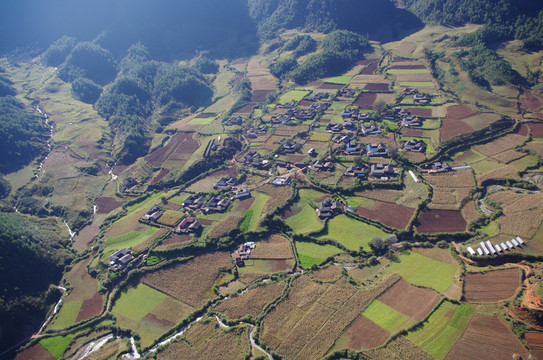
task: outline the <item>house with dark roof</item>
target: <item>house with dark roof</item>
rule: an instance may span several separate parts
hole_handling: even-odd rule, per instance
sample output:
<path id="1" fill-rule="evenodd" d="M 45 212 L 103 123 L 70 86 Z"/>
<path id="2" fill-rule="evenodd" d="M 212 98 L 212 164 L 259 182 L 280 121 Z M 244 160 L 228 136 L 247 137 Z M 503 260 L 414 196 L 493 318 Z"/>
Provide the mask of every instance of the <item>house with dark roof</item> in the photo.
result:
<path id="1" fill-rule="evenodd" d="M 291 180 L 291 178 L 290 177 L 282 176 L 276 176 L 272 182 L 273 185 L 278 186 L 285 186 L 290 184 Z"/>
<path id="2" fill-rule="evenodd" d="M 318 207 L 317 210 L 317 214 L 321 219 L 333 217 L 333 216 L 343 212 L 344 208 L 343 204 L 337 201 L 332 203 L 331 199 L 325 199 L 324 201 L 320 202 Z"/>
<path id="3" fill-rule="evenodd" d="M 285 154 L 292 154 L 296 152 L 299 148 L 300 147 L 298 143 L 288 141 L 281 146 L 280 153 L 284 155 Z"/>
<path id="4" fill-rule="evenodd" d="M 334 171 L 335 167 L 334 163 L 330 162 L 324 162 L 320 160 L 318 160 L 310 167 L 315 171 L 330 171 L 330 172 Z"/>
<path id="5" fill-rule="evenodd" d="M 364 152 L 364 148 L 362 144 L 359 144 L 354 142 L 350 142 L 346 144 L 345 148 L 345 152 L 350 155 L 361 154 Z"/>
<path id="6" fill-rule="evenodd" d="M 355 165 L 348 166 L 344 172 L 345 177 L 346 176 L 357 177 L 365 177 L 368 171 L 368 168 L 364 165 Z"/>
<path id="7" fill-rule="evenodd" d="M 242 117 L 238 115 L 238 116 L 231 117 L 223 121 L 224 125 L 228 126 L 237 125 L 242 125 Z"/>
<path id="8" fill-rule="evenodd" d="M 431 173 L 441 173 L 445 172 L 452 171 L 452 167 L 448 164 L 446 163 L 436 162 L 432 164 L 429 171 Z"/>
<path id="9" fill-rule="evenodd" d="M 203 196 L 197 194 L 193 194 L 186 198 L 182 204 L 183 207 L 195 210 L 199 208 L 204 204 L 205 200 Z"/>
<path id="10" fill-rule="evenodd" d="M 351 118 L 352 116 L 352 111 L 348 109 L 346 109 L 341 112 L 341 116 L 344 118 Z"/>
<path id="11" fill-rule="evenodd" d="M 222 188 L 231 188 L 231 187 L 236 185 L 237 181 L 236 178 L 229 176 L 224 176 L 226 177 L 221 177 L 217 183 L 213 186 L 215 189 Z"/>
<path id="12" fill-rule="evenodd" d="M 199 230 L 202 226 L 200 222 L 196 219 L 193 217 L 187 217 L 183 219 L 182 219 L 180 223 L 178 225 L 175 231 L 178 233 L 184 233 L 195 232 Z"/>
<path id="13" fill-rule="evenodd" d="M 216 212 L 224 212 L 228 207 L 230 203 L 228 199 L 225 198 L 221 195 L 217 195 L 209 199 L 202 211 L 206 214 Z"/>
<path id="14" fill-rule="evenodd" d="M 387 151 L 386 146 L 382 143 L 378 143 L 380 144 L 370 144 L 366 145 L 366 149 L 368 156 L 385 156 L 387 155 Z"/>
<path id="15" fill-rule="evenodd" d="M 329 97 L 329 93 L 325 92 L 319 92 L 314 95 L 314 98 L 317 100 L 327 99 Z"/>
<path id="16" fill-rule="evenodd" d="M 130 177 L 123 180 L 123 185 L 126 191 L 127 190 L 128 190 L 134 186 L 138 184 L 137 180 L 131 177 Z"/>
<path id="17" fill-rule="evenodd" d="M 377 126 L 371 125 L 367 124 L 369 125 L 362 125 L 362 129 L 361 130 L 364 135 L 373 135 L 382 133 L 382 132 Z"/>
<path id="18" fill-rule="evenodd" d="M 355 124 L 351 122 L 345 122 L 344 124 L 344 128 L 347 130 L 352 131 L 356 131 L 357 129 Z"/>
<path id="19" fill-rule="evenodd" d="M 375 177 L 373 178 L 387 179 L 396 175 L 396 173 L 393 166 L 392 165 L 378 164 L 372 164 L 370 168 L 370 176 Z"/>
<path id="20" fill-rule="evenodd" d="M 151 222 L 156 223 L 158 220 L 164 213 L 163 211 L 157 211 L 148 217 L 148 220 Z"/>
<path id="21" fill-rule="evenodd" d="M 425 143 L 422 141 L 418 141 L 414 139 L 411 140 L 407 141 L 406 141 L 403 146 L 404 150 L 414 152 L 424 152 L 426 147 Z"/>
<path id="22" fill-rule="evenodd" d="M 429 95 L 425 94 L 415 94 L 413 97 L 413 99 L 414 103 L 421 104 L 426 104 L 430 102 L 431 101 L 431 97 Z"/>
<path id="23" fill-rule="evenodd" d="M 406 95 L 414 95 L 418 93 L 419 91 L 418 89 L 414 88 L 404 88 L 403 90 L 403 94 Z"/>
<path id="24" fill-rule="evenodd" d="M 410 115 L 408 116 L 404 116 L 402 120 L 402 125 L 405 127 L 415 127 L 422 126 L 422 121 L 419 117 L 415 117 Z"/>
<path id="25" fill-rule="evenodd" d="M 113 272 L 115 272 L 121 270 L 127 266 L 134 258 L 131 254 L 131 251 L 127 249 L 122 249 L 117 251 L 113 254 L 109 256 L 110 264 L 109 262 L 110 268 Z"/>

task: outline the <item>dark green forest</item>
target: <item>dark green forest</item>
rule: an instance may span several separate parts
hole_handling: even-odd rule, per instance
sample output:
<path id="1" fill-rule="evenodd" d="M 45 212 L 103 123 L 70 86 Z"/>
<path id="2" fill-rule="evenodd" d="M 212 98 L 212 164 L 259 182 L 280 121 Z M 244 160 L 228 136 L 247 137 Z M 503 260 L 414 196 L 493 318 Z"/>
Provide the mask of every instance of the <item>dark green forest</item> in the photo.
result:
<path id="1" fill-rule="evenodd" d="M 71 260 L 73 256 L 69 251 L 65 249 L 61 239 L 58 223 L 53 219 L 42 219 L 28 218 L 17 214 L 0 212 L 0 265 L 0 335 L 0 348 L 4 348 L 16 339 L 35 331 L 34 327 L 39 326 L 51 304 L 57 300 L 60 294 L 58 290 L 51 289 L 49 284 L 58 282 L 65 267 Z"/>
<path id="2" fill-rule="evenodd" d="M 6 174 L 17 170 L 27 165 L 39 155 L 44 155 L 47 149 L 46 143 L 48 136 L 47 130 L 41 120 L 26 111 L 23 104 L 19 100 L 9 95 L 0 98 L 0 137 L 2 140 L 0 143 L 0 174 Z"/>

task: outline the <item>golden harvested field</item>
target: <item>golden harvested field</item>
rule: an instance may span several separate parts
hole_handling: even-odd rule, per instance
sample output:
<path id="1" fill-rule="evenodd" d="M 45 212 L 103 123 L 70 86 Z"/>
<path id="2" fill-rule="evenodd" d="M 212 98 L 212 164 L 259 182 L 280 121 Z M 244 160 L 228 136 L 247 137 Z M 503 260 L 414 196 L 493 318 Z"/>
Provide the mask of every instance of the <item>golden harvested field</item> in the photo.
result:
<path id="1" fill-rule="evenodd" d="M 221 269 L 231 268 L 232 264 L 227 253 L 223 252 L 216 252 L 199 256 L 185 263 L 177 264 L 158 270 L 145 276 L 142 281 L 146 284 L 177 299 L 194 307 L 198 307 L 214 296 L 209 292 L 215 280 L 218 276 Z"/>
<path id="2" fill-rule="evenodd" d="M 286 125 L 281 125 L 281 126 L 277 128 L 274 134 L 277 136 L 292 136 L 302 131 L 308 131 L 310 126 L 306 125 L 298 125 L 294 126 Z"/>
<path id="3" fill-rule="evenodd" d="M 211 318 L 207 324 L 197 323 L 187 330 L 186 335 L 187 342 L 183 341 L 174 342 L 166 347 L 157 354 L 157 359 L 161 360 L 192 359 L 234 359 L 244 360 L 251 350 L 249 339 L 250 328 L 247 326 L 239 326 L 231 329 L 225 330 L 218 328 L 215 320 Z"/>
<path id="4" fill-rule="evenodd" d="M 238 227 L 238 225 L 242 219 L 242 216 L 233 216 L 228 216 L 228 217 L 219 223 L 215 225 L 212 229 L 207 232 L 207 236 L 210 238 L 219 237 L 225 234 L 229 231 Z"/>
<path id="5" fill-rule="evenodd" d="M 273 349 L 288 358 L 303 359 L 315 359 L 324 356 L 334 344 L 336 340 L 343 332 L 374 299 L 400 279 L 399 275 L 393 274 L 376 287 L 368 290 L 358 290 L 342 279 L 333 284 L 316 284 L 305 276 L 301 276 L 294 281 L 288 297 L 266 316 L 261 324 L 261 338 Z"/>
<path id="6" fill-rule="evenodd" d="M 495 192 L 488 197 L 502 205 L 504 215 L 499 218 L 498 221 L 501 227 L 501 232 L 508 234 L 527 238 L 531 238 L 535 235 L 540 224 L 543 220 L 543 194 L 539 193 L 519 193 L 509 190 Z"/>
<path id="7" fill-rule="evenodd" d="M 251 253 L 251 258 L 260 259 L 288 259 L 293 258 L 292 248 L 288 239 L 281 235 L 274 234 L 266 239 L 256 242 L 256 247 Z"/>
<path id="8" fill-rule="evenodd" d="M 435 358 L 403 336 L 399 336 L 392 341 L 384 348 L 368 350 L 363 352 L 363 354 L 372 360 L 410 359 L 427 360 L 432 360 Z"/>
<path id="9" fill-rule="evenodd" d="M 164 225 L 170 226 L 174 226 L 178 224 L 181 219 L 184 215 L 184 214 L 177 211 L 170 210 L 166 210 L 162 216 L 157 220 L 157 223 Z"/>
<path id="10" fill-rule="evenodd" d="M 331 134 L 326 132 L 313 132 L 310 138 L 311 141 L 315 141 L 326 142 L 326 143 L 330 140 L 331 136 Z"/>
<path id="11" fill-rule="evenodd" d="M 538 154 L 541 156 L 543 156 L 543 142 L 531 142 L 527 144 L 526 144 L 525 148 Z"/>
<path id="12" fill-rule="evenodd" d="M 262 213 L 267 214 L 272 213 L 279 206 L 286 202 L 292 195 L 292 190 L 290 186 L 277 187 L 271 184 L 265 184 L 259 187 L 258 187 L 257 191 L 266 194 L 271 197 L 266 201 Z"/>
<path id="13" fill-rule="evenodd" d="M 361 196 L 375 200 L 379 200 L 380 201 L 393 203 L 405 193 L 400 190 L 377 189 L 377 190 L 366 191 L 360 192 L 355 193 L 356 196 Z"/>
<path id="14" fill-rule="evenodd" d="M 432 204 L 437 205 L 450 205 L 454 206 L 456 203 L 456 198 L 455 193 L 453 189 L 437 189 L 433 191 Z"/>
<path id="15" fill-rule="evenodd" d="M 251 77 L 252 76 L 265 75 L 269 74 L 269 65 L 266 60 L 260 59 L 252 59 L 248 62 L 246 70 L 247 72 L 247 76 Z"/>
<path id="16" fill-rule="evenodd" d="M 318 280 L 325 281 L 337 280 L 341 273 L 342 268 L 343 267 L 334 265 L 331 265 L 326 268 L 315 271 L 311 274 L 311 277 Z"/>
<path id="17" fill-rule="evenodd" d="M 527 155 L 526 153 L 519 152 L 515 150 L 508 150 L 503 152 L 502 152 L 492 156 L 492 158 L 500 162 L 505 163 L 509 163 L 513 161 L 521 158 Z"/>
<path id="18" fill-rule="evenodd" d="M 469 201 L 471 202 L 467 202 L 461 210 L 462 215 L 468 223 L 477 219 L 481 216 L 480 215 L 473 201 Z"/>
<path id="19" fill-rule="evenodd" d="M 285 287 L 285 282 L 279 283 L 272 283 L 257 287 L 235 297 L 231 297 L 218 305 L 215 310 L 224 313 L 229 319 L 237 319 L 249 314 L 255 317 L 259 315 L 267 304 L 273 301 L 281 295 Z"/>
<path id="20" fill-rule="evenodd" d="M 509 134 L 504 136 L 486 144 L 473 146 L 473 149 L 487 156 L 492 156 L 513 148 L 514 147 L 523 143 L 528 139 L 523 136 L 515 134 Z"/>
<path id="21" fill-rule="evenodd" d="M 477 176 L 477 182 L 482 183 L 485 181 L 495 179 L 520 179 L 520 177 L 517 169 L 516 169 L 508 165 L 485 173 Z"/>
<path id="22" fill-rule="evenodd" d="M 474 176 L 470 170 L 460 170 L 458 171 L 452 171 L 444 173 L 438 174 L 432 174 L 424 175 L 425 180 L 433 186 L 441 188 L 471 188 L 475 186 Z"/>
<path id="23" fill-rule="evenodd" d="M 277 79 L 273 76 L 268 74 L 268 75 L 251 76 L 249 79 L 251 83 L 252 89 L 256 91 L 261 90 L 276 90 L 277 83 Z"/>

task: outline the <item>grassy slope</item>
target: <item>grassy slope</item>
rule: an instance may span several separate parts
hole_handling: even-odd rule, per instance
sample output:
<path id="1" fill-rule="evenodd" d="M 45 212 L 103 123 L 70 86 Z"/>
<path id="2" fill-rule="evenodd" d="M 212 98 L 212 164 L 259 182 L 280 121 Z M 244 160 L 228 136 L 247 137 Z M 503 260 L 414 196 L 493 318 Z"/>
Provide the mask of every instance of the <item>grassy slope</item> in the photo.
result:
<path id="1" fill-rule="evenodd" d="M 331 245 L 321 245 L 313 243 L 305 242 L 296 242 L 296 248 L 301 266 L 308 268 L 315 264 L 319 264 L 323 262 L 326 258 L 337 254 L 341 252 L 341 250 Z"/>
<path id="2" fill-rule="evenodd" d="M 373 238 L 378 236 L 384 238 L 388 237 L 388 234 L 376 227 L 350 218 L 343 214 L 335 217 L 328 222 L 328 232 L 318 237 L 321 238 L 330 238 L 336 240 L 351 250 L 358 250 L 361 246 L 366 250 L 370 250 L 369 244 Z"/>

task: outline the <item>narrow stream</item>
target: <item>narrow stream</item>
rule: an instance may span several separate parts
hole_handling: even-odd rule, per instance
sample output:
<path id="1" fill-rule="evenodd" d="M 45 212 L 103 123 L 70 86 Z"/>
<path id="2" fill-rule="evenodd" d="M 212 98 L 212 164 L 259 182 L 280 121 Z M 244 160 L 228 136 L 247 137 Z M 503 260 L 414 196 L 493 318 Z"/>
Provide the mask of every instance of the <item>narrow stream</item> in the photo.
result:
<path id="1" fill-rule="evenodd" d="M 40 334 L 43 330 L 48 324 L 55 314 L 57 313 L 60 306 L 63 300 L 66 293 L 66 288 L 59 286 L 56 287 L 62 291 L 63 291 L 63 295 L 62 295 L 60 300 L 58 301 L 53 310 L 53 312 L 46 320 L 40 328 L 37 334 Z"/>
<path id="2" fill-rule="evenodd" d="M 45 125 L 49 127 L 50 131 L 49 138 L 47 141 L 48 151 L 48 153 L 39 165 L 37 174 L 34 176 L 37 178 L 41 175 L 42 175 L 43 164 L 50 154 L 52 150 L 51 141 L 51 140 L 53 136 L 54 126 L 50 124 L 48 119 L 48 115 L 40 109 L 39 104 L 38 106 L 37 104 L 36 109 L 39 113 L 44 121 Z"/>

